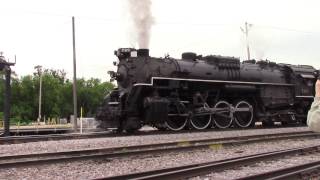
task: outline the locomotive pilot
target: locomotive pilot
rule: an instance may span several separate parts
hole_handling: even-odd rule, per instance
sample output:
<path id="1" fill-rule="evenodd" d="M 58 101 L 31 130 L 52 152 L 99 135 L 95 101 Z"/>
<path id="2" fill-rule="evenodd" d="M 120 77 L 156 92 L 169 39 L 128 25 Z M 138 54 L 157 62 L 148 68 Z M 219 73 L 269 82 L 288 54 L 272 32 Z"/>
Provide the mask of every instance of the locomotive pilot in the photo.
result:
<path id="1" fill-rule="evenodd" d="M 318 79 L 315 86 L 315 95 L 314 102 L 312 104 L 310 109 L 308 113 L 307 120 L 307 124 L 309 128 L 313 131 L 318 132 L 320 132 L 320 80 Z"/>

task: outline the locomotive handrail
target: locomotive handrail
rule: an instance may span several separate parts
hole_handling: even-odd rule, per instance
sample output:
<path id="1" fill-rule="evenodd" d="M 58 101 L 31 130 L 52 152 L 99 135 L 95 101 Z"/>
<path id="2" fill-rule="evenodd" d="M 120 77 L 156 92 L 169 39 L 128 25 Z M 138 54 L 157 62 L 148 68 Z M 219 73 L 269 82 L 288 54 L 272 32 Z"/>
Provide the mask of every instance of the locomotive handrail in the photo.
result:
<path id="1" fill-rule="evenodd" d="M 117 105 L 121 103 L 118 102 L 108 102 L 109 105 Z"/>
<path id="2" fill-rule="evenodd" d="M 314 96 L 296 96 L 296 98 L 314 98 Z"/>
<path id="3" fill-rule="evenodd" d="M 282 86 L 294 86 L 294 84 L 280 83 L 268 83 L 258 82 L 240 81 L 231 81 L 219 80 L 215 80 L 197 79 L 193 79 L 177 78 L 159 77 L 151 77 L 151 83 L 137 83 L 132 85 L 135 86 L 153 86 L 155 80 L 170 80 L 185 81 L 189 81 L 206 82 L 223 83 L 243 84 L 247 84 L 262 85 Z"/>

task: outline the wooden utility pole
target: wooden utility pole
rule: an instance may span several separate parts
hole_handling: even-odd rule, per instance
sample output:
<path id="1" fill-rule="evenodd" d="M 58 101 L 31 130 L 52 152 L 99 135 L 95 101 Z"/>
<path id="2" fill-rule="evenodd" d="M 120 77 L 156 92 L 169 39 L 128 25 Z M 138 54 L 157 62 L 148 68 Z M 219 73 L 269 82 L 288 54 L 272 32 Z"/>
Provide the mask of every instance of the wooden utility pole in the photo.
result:
<path id="1" fill-rule="evenodd" d="M 76 71 L 76 55 L 75 38 L 75 19 L 73 15 L 72 20 L 72 27 L 73 43 L 73 97 L 74 113 L 74 118 L 73 125 L 74 131 L 77 131 L 77 88 Z"/>
<path id="2" fill-rule="evenodd" d="M 240 26 L 241 31 L 245 34 L 246 38 L 246 42 L 247 56 L 248 60 L 250 60 L 250 50 L 249 45 L 248 34 L 249 28 L 253 25 L 251 24 L 250 24 L 246 22 L 245 23 L 245 28 L 244 29 L 241 27 Z"/>

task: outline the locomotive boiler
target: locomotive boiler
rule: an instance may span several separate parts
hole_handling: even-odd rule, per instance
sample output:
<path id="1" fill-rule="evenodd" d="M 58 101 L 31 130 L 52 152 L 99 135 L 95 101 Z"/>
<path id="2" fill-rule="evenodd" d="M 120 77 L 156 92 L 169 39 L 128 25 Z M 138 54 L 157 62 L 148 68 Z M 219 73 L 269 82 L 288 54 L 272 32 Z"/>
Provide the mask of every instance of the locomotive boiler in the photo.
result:
<path id="1" fill-rule="evenodd" d="M 254 125 L 256 121 L 261 121 L 263 125 L 268 126 L 278 121 L 283 124 L 298 123 L 305 123 L 307 112 L 313 100 L 315 82 L 319 73 L 313 66 L 303 65 L 278 64 L 270 61 L 262 61 L 248 60 L 241 62 L 239 58 L 213 55 L 203 56 L 189 52 L 183 53 L 181 59 L 175 59 L 168 56 L 162 58 L 150 57 L 148 49 L 121 48 L 114 52 L 119 59 L 119 63 L 114 63 L 117 67 L 117 72 L 109 72 L 112 79 L 117 81 L 118 87 L 105 97 L 104 101 L 97 111 L 96 117 L 101 123 L 101 127 L 116 129 L 120 132 L 124 131 L 131 132 L 137 130 L 145 125 L 153 126 L 161 130 L 169 129 L 175 131 L 186 129 L 224 128 L 235 127 L 247 128 Z"/>

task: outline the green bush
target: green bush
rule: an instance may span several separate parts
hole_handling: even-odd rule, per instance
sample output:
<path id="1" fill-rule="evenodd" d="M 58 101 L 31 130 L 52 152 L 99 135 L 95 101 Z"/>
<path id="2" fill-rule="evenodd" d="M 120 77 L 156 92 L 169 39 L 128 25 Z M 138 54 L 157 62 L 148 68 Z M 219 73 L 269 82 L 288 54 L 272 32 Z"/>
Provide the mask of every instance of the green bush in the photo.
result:
<path id="1" fill-rule="evenodd" d="M 22 120 L 21 117 L 11 117 L 10 120 L 10 125 L 18 125 L 20 122 L 20 125 L 28 125 L 33 121 L 31 120 Z M 3 123 L 4 118 L 3 117 L 4 113 L 2 112 L 0 112 L 0 123 Z"/>
<path id="2" fill-rule="evenodd" d="M 26 119 L 23 120 L 19 117 L 11 117 L 10 120 L 10 124 L 13 125 L 21 125 L 19 126 L 28 125 L 33 121 L 31 120 L 24 120 Z"/>

